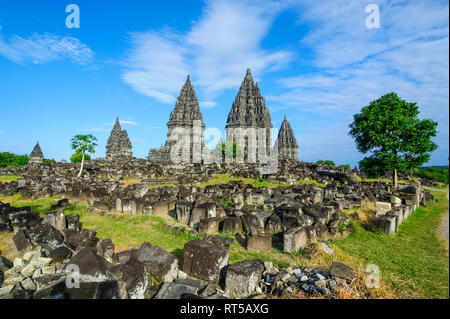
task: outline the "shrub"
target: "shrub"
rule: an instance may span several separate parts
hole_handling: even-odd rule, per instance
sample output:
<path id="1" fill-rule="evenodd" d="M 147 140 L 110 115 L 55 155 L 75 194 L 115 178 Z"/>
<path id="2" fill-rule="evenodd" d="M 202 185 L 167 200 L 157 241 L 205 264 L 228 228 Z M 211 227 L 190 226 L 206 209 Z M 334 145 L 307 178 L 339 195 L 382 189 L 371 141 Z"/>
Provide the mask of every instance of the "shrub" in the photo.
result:
<path id="1" fill-rule="evenodd" d="M 79 153 L 74 153 L 71 157 L 70 159 L 71 163 L 81 163 L 82 159 L 82 154 L 81 152 Z M 85 160 L 89 160 L 91 159 L 89 154 L 85 154 Z"/>
<path id="2" fill-rule="evenodd" d="M 12 153 L 6 152 L 2 152 L 4 153 L 0 153 L 0 167 L 15 166 L 23 166 L 28 164 L 28 156 L 26 155 L 16 155 Z"/>

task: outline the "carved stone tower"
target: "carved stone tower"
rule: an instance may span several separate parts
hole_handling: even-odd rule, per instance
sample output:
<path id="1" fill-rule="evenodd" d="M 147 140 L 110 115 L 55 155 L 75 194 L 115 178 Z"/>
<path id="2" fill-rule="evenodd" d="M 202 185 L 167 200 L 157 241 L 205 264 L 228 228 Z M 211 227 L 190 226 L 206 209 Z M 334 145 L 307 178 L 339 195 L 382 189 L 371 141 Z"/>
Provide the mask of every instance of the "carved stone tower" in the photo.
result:
<path id="1" fill-rule="evenodd" d="M 39 144 L 39 142 L 38 141 L 29 157 L 28 162 L 29 165 L 38 164 L 42 163 L 43 161 L 44 156 Z"/>
<path id="2" fill-rule="evenodd" d="M 271 146 L 271 131 L 272 127 L 270 113 L 265 104 L 265 100 L 261 93 L 257 83 L 255 85 L 250 69 L 247 69 L 247 72 L 236 97 L 229 114 L 226 126 L 226 139 L 244 147 L 243 151 L 244 161 L 251 161 L 251 157 L 258 159 L 258 150 L 261 144 L 265 146 L 265 154 L 270 154 Z M 265 132 L 264 140 L 260 140 L 259 131 Z M 249 150 L 253 150 L 254 155 L 249 154 Z M 255 138 L 250 135 L 255 133 Z"/>
<path id="3" fill-rule="evenodd" d="M 186 145 L 189 149 L 190 161 L 195 161 L 194 153 L 200 156 L 196 159 L 201 159 L 201 153 L 204 149 L 203 134 L 205 127 L 196 94 L 190 80 L 189 74 L 186 81 L 181 90 L 176 102 L 174 110 L 170 113 L 170 117 L 167 125 L 168 129 L 167 138 L 165 145 L 159 149 L 151 149 L 148 156 L 148 160 L 170 162 L 170 153 L 173 146 L 177 144 L 177 140 L 171 140 L 170 137 L 178 135 L 177 129 L 186 133 L 178 136 L 178 141 L 186 141 Z M 194 146 L 194 137 L 197 141 L 197 147 Z M 198 131 L 193 131 L 195 127 Z"/>
<path id="4" fill-rule="evenodd" d="M 108 160 L 111 160 L 123 158 L 132 158 L 132 145 L 126 130 L 122 130 L 119 122 L 119 118 L 117 116 L 115 124 L 108 139 L 106 147 L 106 156 Z"/>
<path id="5" fill-rule="evenodd" d="M 277 141 L 278 151 L 279 160 L 298 160 L 298 145 L 293 131 L 288 121 L 286 115 L 282 124 L 279 132 Z"/>

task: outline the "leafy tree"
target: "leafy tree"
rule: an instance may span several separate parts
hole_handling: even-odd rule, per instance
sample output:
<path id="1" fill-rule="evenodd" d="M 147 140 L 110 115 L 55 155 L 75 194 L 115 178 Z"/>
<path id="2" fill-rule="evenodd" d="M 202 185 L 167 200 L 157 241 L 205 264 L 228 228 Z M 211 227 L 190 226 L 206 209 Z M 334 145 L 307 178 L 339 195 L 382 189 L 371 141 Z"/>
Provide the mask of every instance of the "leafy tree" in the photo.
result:
<path id="1" fill-rule="evenodd" d="M 233 155 L 232 156 L 233 158 L 241 156 L 241 151 L 237 146 L 235 142 L 227 141 L 223 142 L 219 142 L 216 146 L 214 153 L 217 157 L 221 157 L 223 159 L 227 156 Z"/>
<path id="2" fill-rule="evenodd" d="M 94 142 L 97 140 L 93 135 L 89 134 L 90 135 L 75 135 L 71 140 L 72 145 L 72 149 L 76 151 L 76 153 L 81 154 L 82 154 L 81 167 L 79 172 L 78 177 L 80 177 L 82 173 L 84 165 L 85 155 L 86 152 L 94 153 L 95 152 L 94 147 L 98 145 Z"/>
<path id="3" fill-rule="evenodd" d="M 429 160 L 431 152 L 437 149 L 437 145 L 430 138 L 436 136 L 436 129 L 437 123 L 429 119 L 419 120 L 417 117 L 419 113 L 417 103 L 410 103 L 403 100 L 395 93 L 389 93 L 361 108 L 361 113 L 354 115 L 354 121 L 349 125 L 351 129 L 349 133 L 355 140 L 358 150 L 364 154 L 372 152 L 371 156 L 364 158 L 360 163 L 360 167 L 374 173 L 392 171 L 394 188 L 398 188 L 398 180 L 397 173 L 409 170 L 418 167 Z"/>
<path id="4" fill-rule="evenodd" d="M 338 166 L 345 169 L 349 169 L 350 171 L 351 168 L 349 164 L 342 164 L 344 165 L 340 165 Z"/>
<path id="5" fill-rule="evenodd" d="M 82 161 L 82 157 L 83 157 L 81 153 L 75 153 L 71 156 L 70 161 L 72 163 L 81 163 Z M 90 160 L 91 158 L 89 154 L 85 154 L 85 160 Z"/>
<path id="6" fill-rule="evenodd" d="M 54 158 L 50 159 L 45 159 L 44 157 L 43 162 L 44 163 L 56 163 L 55 159 Z"/>
<path id="7" fill-rule="evenodd" d="M 8 152 L 3 152 L 1 153 L 0 154 L 0 167 L 15 166 L 23 166 L 28 164 L 28 156 L 26 155 L 16 155 L 12 153 Z"/>
<path id="8" fill-rule="evenodd" d="M 324 164 L 329 165 L 336 166 L 334 162 L 335 161 L 329 160 L 318 160 L 316 163 L 320 164 Z"/>

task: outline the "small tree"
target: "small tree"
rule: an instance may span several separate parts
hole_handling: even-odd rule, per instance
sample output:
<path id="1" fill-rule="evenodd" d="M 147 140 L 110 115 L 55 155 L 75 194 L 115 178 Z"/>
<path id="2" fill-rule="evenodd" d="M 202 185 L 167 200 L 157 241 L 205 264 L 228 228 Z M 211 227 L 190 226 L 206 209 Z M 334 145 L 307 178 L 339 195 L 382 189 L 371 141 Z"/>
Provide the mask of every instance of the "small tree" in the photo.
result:
<path id="1" fill-rule="evenodd" d="M 82 153 L 75 153 L 71 156 L 70 161 L 72 163 L 81 163 L 83 158 L 82 159 L 83 155 Z M 89 154 L 85 154 L 85 160 L 89 161 L 91 158 Z"/>
<path id="2" fill-rule="evenodd" d="M 429 119 L 419 120 L 417 117 L 419 113 L 417 104 L 404 101 L 395 93 L 389 93 L 374 101 L 362 108 L 361 113 L 354 115 L 354 121 L 349 125 L 350 129 L 349 135 L 355 138 L 356 146 L 361 153 L 373 152 L 371 156 L 365 158 L 359 163 L 362 169 L 373 174 L 377 174 L 391 170 L 394 187 L 398 188 L 398 171 L 406 171 L 420 166 L 429 160 L 431 152 L 437 149 L 437 145 L 430 138 L 436 136 L 436 129 L 437 123 Z"/>
<path id="3" fill-rule="evenodd" d="M 233 159 L 234 158 L 238 157 L 241 155 L 241 151 L 237 146 L 235 142 L 227 141 L 223 142 L 219 142 L 216 146 L 214 153 L 216 156 L 223 159 L 232 154 Z"/>
<path id="4" fill-rule="evenodd" d="M 71 140 L 72 145 L 72 149 L 76 151 L 77 154 L 82 154 L 81 167 L 79 172 L 78 177 L 80 177 L 82 173 L 84 165 L 85 155 L 86 152 L 94 153 L 95 152 L 94 147 L 98 145 L 93 141 L 97 140 L 93 135 L 89 134 L 90 135 L 75 135 Z"/>

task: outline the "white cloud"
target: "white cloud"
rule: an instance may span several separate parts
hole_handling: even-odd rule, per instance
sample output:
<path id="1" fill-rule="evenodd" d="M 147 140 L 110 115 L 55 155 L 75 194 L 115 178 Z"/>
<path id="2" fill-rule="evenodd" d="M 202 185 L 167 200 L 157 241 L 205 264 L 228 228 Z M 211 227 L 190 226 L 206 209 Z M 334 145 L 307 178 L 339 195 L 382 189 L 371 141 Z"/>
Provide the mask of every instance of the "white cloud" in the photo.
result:
<path id="1" fill-rule="evenodd" d="M 90 132 L 107 132 L 110 130 L 103 128 L 91 128 L 87 130 Z"/>
<path id="2" fill-rule="evenodd" d="M 200 102 L 199 103 L 201 108 L 210 109 L 210 108 L 214 108 L 217 104 L 216 102 L 212 101 L 202 101 Z"/>
<path id="3" fill-rule="evenodd" d="M 0 134 L 4 134 L 5 132 L 4 131 L 0 131 Z"/>
<path id="4" fill-rule="evenodd" d="M 0 34 L 0 55 L 13 62 L 19 64 L 31 63 L 38 64 L 44 64 L 55 61 L 66 60 L 70 60 L 73 64 L 84 65 L 91 63 L 94 58 L 94 52 L 87 46 L 78 39 L 72 37 L 55 35 L 46 33 L 42 34 L 35 33 L 29 37 L 23 38 L 17 35 L 11 36 L 8 41 L 3 40 L 3 35 Z"/>
<path id="5" fill-rule="evenodd" d="M 141 144 L 145 143 L 145 140 L 139 139 L 132 139 L 132 144 Z"/>
<path id="6" fill-rule="evenodd" d="M 296 108 L 299 112 L 318 113 L 322 116 L 339 115 L 350 122 L 351 116 L 371 101 L 389 92 L 396 91 L 404 100 L 418 102 L 421 117 L 434 118 L 439 124 L 438 144 L 443 145 L 448 144 L 449 54 L 448 2 L 436 1 L 393 2 L 379 1 L 381 16 L 381 29 L 366 29 L 365 24 L 365 6 L 370 2 L 362 1 L 305 1 L 299 8 L 299 22 L 307 25 L 310 30 L 300 42 L 315 53 L 309 63 L 314 71 L 283 79 L 278 82 L 287 91 L 277 96 L 267 96 L 266 99 L 282 106 Z"/>
<path id="7" fill-rule="evenodd" d="M 137 122 L 129 120 L 119 120 L 120 124 L 123 125 L 131 125 L 135 126 L 140 125 Z"/>
<path id="8" fill-rule="evenodd" d="M 292 53 L 287 51 L 267 51 L 262 49 L 260 44 L 266 35 L 274 19 L 283 9 L 283 3 L 268 1 L 219 1 L 208 1 L 206 6 L 199 20 L 193 24 L 190 30 L 183 34 L 179 34 L 167 29 L 160 31 L 152 31 L 140 33 L 132 33 L 130 37 L 131 49 L 124 63 L 126 67 L 122 74 L 122 79 L 140 93 L 153 97 L 165 103 L 173 103 L 186 78 L 187 73 L 191 75 L 191 79 L 197 90 L 202 92 L 209 101 L 224 89 L 234 88 L 240 84 L 247 68 L 251 68 L 258 75 L 284 67 L 293 57 Z M 204 108 L 213 107 L 212 102 L 203 103 Z"/>

